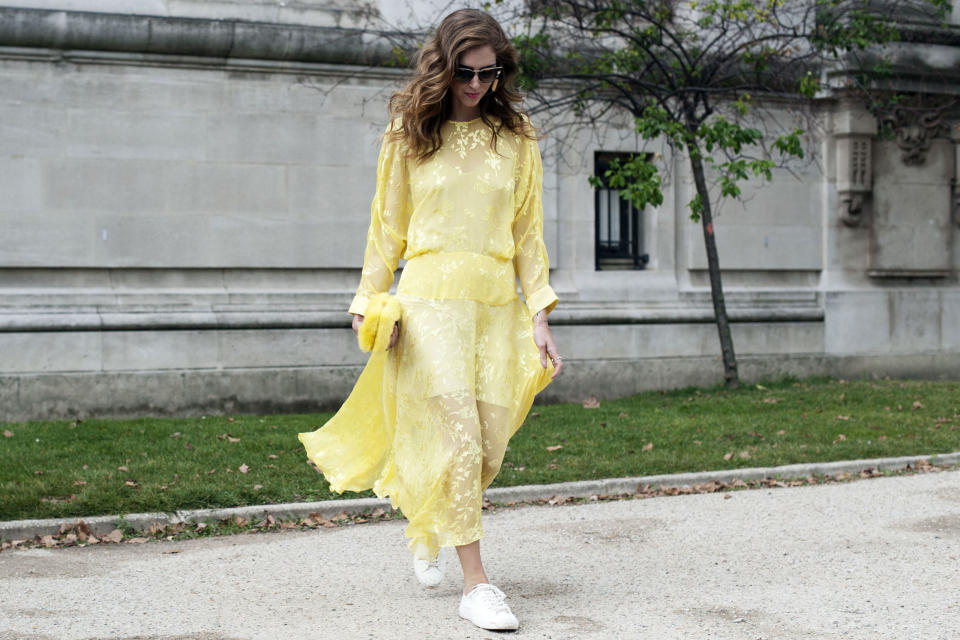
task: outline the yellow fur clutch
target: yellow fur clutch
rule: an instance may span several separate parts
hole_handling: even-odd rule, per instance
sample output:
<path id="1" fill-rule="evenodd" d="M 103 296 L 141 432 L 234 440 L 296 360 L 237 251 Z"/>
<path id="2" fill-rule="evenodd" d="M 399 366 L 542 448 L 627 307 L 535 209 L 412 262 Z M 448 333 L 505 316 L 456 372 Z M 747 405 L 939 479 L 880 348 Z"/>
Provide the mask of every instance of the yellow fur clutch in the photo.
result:
<path id="1" fill-rule="evenodd" d="M 403 309 L 395 298 L 386 293 L 378 293 L 371 297 L 368 303 L 363 321 L 358 332 L 358 339 L 359 347 L 365 352 L 378 351 L 384 351 L 388 348 L 394 324 L 400 320 Z"/>

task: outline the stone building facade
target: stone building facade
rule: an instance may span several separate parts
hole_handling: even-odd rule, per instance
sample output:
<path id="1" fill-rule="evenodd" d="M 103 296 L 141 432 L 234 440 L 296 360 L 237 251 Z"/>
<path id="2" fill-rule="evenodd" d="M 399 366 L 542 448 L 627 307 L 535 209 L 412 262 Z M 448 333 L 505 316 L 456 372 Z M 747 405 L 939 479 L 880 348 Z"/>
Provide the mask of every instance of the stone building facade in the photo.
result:
<path id="1" fill-rule="evenodd" d="M 3 0 L 0 4 L 0 421 L 66 416 L 293 410 L 333 407 L 345 397 L 363 364 L 345 313 L 358 279 L 387 99 L 406 72 L 380 65 L 391 45 L 357 30 L 377 4 L 326 0 L 285 3 L 278 0 Z M 744 201 L 724 203 L 716 228 L 741 377 L 751 380 L 800 375 L 960 377 L 960 132 L 949 100 L 960 84 L 960 26 L 945 28 L 934 44 L 914 44 L 904 57 L 919 58 L 918 87 L 932 73 L 944 98 L 925 112 L 906 111 L 880 124 L 856 103 L 825 97 L 814 106 L 817 126 L 810 129 L 813 158 L 749 189 Z M 644 389 L 716 384 L 723 378 L 700 231 L 687 217 L 693 186 L 684 161 L 612 124 L 603 131 L 551 133 L 542 142 L 545 158 L 545 235 L 560 305 L 550 320 L 568 368 L 541 396 L 549 401 L 618 396 Z M 635 213 L 586 179 L 614 153 L 662 152 L 670 174 L 662 206 Z M 781 106 L 785 124 L 793 115 L 789 104 Z M 883 123 L 893 136 L 876 135 Z"/>

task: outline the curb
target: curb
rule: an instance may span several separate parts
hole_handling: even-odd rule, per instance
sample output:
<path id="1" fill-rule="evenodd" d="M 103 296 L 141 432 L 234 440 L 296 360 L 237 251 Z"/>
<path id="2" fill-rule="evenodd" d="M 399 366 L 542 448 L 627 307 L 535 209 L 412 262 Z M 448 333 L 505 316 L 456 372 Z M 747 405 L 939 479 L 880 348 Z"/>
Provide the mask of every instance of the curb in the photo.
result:
<path id="1" fill-rule="evenodd" d="M 819 475 L 854 474 L 867 469 L 886 471 L 903 469 L 922 461 L 937 465 L 960 464 L 960 451 L 955 453 L 787 465 L 779 466 L 595 480 L 550 484 L 492 488 L 483 493 L 485 498 L 495 503 L 532 502 L 557 498 L 587 498 L 593 495 L 633 495 L 642 486 L 681 487 L 714 482 L 730 482 L 736 480 L 761 480 L 767 478 L 789 479 Z M 147 531 L 155 522 L 165 526 L 180 523 L 193 523 L 239 516 L 248 519 L 260 518 L 268 513 L 278 520 L 303 517 L 318 512 L 325 520 L 342 513 L 351 514 L 368 512 L 378 508 L 393 510 L 388 499 L 362 498 L 299 503 L 287 503 L 211 509 L 182 510 L 173 513 L 155 512 L 123 515 L 123 519 L 139 531 Z M 57 535 L 63 522 L 70 525 L 81 518 L 95 535 L 103 535 L 114 529 L 121 515 L 9 521 L 0 522 L 0 539 L 28 539 L 36 536 Z"/>

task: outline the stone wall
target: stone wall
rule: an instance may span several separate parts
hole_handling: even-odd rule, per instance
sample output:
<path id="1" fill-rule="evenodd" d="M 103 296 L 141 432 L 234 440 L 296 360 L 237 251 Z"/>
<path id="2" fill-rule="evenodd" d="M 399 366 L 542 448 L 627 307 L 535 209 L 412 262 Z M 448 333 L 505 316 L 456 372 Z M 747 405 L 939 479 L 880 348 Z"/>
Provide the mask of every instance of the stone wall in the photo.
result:
<path id="1" fill-rule="evenodd" d="M 357 3 L 187 0 L 68 2 L 6 1 L 0 13 L 0 421 L 65 416 L 304 410 L 334 407 L 344 398 L 362 366 L 345 311 L 358 278 L 386 100 L 404 72 L 366 63 L 388 53 L 354 29 L 364 20 Z M 726 202 L 717 221 L 718 241 L 741 373 L 746 380 L 805 374 L 951 376 L 960 373 L 960 258 L 950 179 L 957 177 L 956 140 L 939 130 L 924 168 L 902 164 L 895 144 L 849 128 L 860 117 L 850 105 L 826 100 L 817 108 L 825 127 L 814 132 L 812 160 L 777 173 L 772 184 L 749 188 L 743 203 Z M 694 190 L 683 157 L 665 156 L 670 169 L 664 203 L 644 215 L 650 262 L 643 271 L 594 270 L 594 194 L 588 182 L 594 151 L 666 151 L 641 142 L 614 124 L 604 131 L 549 136 L 542 141 L 545 157 L 545 236 L 561 305 L 550 318 L 569 369 L 541 396 L 546 402 L 615 396 L 653 388 L 714 384 L 723 380 L 699 230 L 684 208 Z M 874 152 L 872 191 L 852 192 L 837 164 L 847 162 L 841 138 L 865 134 Z M 859 224 L 851 227 L 839 216 L 841 195 L 862 194 L 866 202 Z"/>

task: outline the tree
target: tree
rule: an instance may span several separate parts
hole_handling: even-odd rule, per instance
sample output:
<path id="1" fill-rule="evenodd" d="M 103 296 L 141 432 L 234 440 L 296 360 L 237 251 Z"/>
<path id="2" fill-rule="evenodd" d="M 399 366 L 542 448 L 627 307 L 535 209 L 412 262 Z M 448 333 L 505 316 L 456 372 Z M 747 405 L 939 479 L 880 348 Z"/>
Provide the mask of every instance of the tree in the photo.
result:
<path id="1" fill-rule="evenodd" d="M 568 110 L 593 120 L 620 109 L 631 115 L 636 132 L 646 140 L 661 139 L 688 158 L 697 193 L 688 205 L 692 219 L 702 225 L 713 304 L 728 388 L 739 385 L 737 363 L 725 303 L 714 228 L 715 199 L 740 197 L 740 183 L 752 177 L 770 180 L 777 162 L 804 156 L 801 127 L 785 133 L 754 127 L 746 118 L 771 97 L 805 101 L 828 87 L 820 86 L 827 77 L 834 89 L 871 93 L 882 88 L 882 79 L 892 73 L 883 46 L 899 39 L 902 27 L 917 17 L 940 19 L 949 11 L 949 0 L 530 0 L 510 23 L 524 25 L 524 32 L 514 38 L 522 57 L 522 83 L 535 110 Z M 615 163 L 604 177 L 638 208 L 663 203 L 660 166 L 646 155 L 640 153 L 625 163 Z M 718 189 L 718 196 L 711 197 L 710 182 Z"/>

